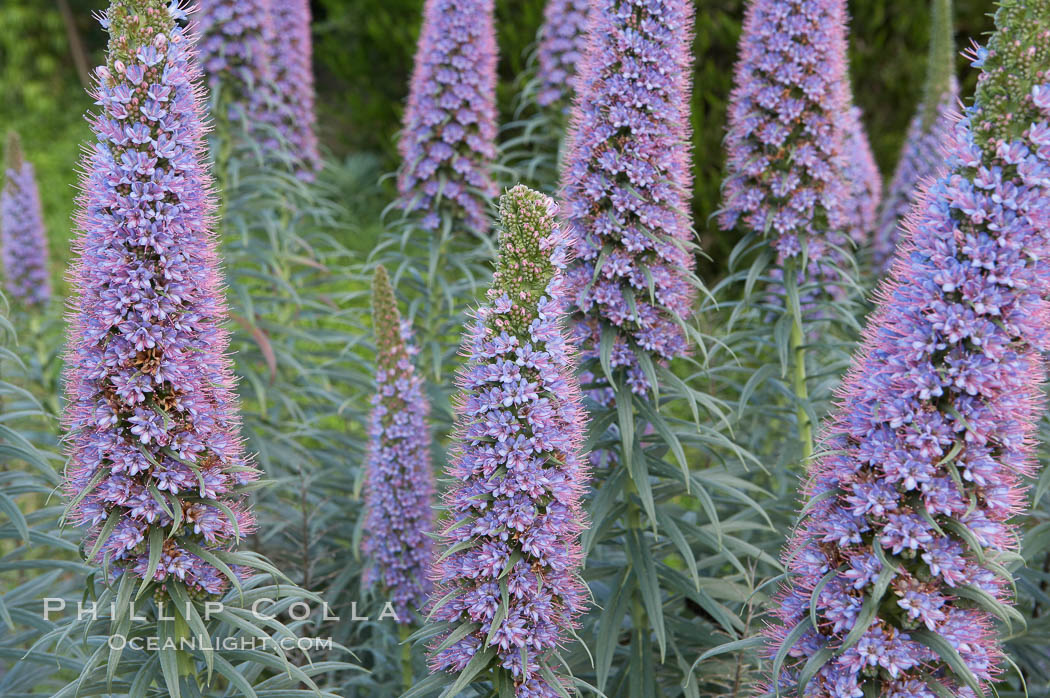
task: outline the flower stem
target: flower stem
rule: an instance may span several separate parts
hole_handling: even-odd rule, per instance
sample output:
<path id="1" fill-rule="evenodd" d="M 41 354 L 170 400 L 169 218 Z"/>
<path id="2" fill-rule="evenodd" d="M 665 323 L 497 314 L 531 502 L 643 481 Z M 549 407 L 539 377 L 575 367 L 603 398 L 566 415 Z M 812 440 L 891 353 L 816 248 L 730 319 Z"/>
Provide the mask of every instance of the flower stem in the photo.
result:
<path id="1" fill-rule="evenodd" d="M 793 361 L 793 389 L 796 400 L 796 417 L 799 441 L 801 446 L 803 461 L 808 460 L 812 455 L 814 449 L 813 445 L 812 426 L 806 407 L 809 400 L 807 383 L 805 343 L 801 319 L 797 314 L 792 321 L 790 337 L 790 348 Z"/>
<path id="2" fill-rule="evenodd" d="M 408 640 L 411 634 L 411 630 L 410 626 L 406 624 L 401 624 L 399 631 L 401 650 L 401 659 L 402 679 L 403 687 L 405 692 L 409 691 L 412 687 L 414 683 L 411 644 Z"/>

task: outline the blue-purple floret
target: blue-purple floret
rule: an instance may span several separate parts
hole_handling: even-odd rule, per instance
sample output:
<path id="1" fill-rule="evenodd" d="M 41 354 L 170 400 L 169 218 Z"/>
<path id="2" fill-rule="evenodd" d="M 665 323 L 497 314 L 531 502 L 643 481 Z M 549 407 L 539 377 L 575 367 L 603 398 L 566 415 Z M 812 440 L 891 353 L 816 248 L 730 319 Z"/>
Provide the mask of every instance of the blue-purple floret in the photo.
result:
<path id="1" fill-rule="evenodd" d="M 779 623 L 769 629 L 772 656 L 799 625 L 805 631 L 792 645 L 779 678 L 781 695 L 792 695 L 808 658 L 826 649 L 832 652 L 805 687 L 805 695 L 860 698 L 865 695 L 928 698 L 977 695 L 950 667 L 931 639 L 940 635 L 955 651 L 984 690 L 996 679 L 1003 656 L 990 612 L 967 600 L 980 593 L 1008 605 L 1012 582 L 1001 568 L 1017 551 L 1019 537 L 1012 519 L 1025 508 L 1024 480 L 1034 469 L 1032 437 L 1042 410 L 1043 355 L 1050 344 L 1050 89 L 1042 83 L 1020 98 L 1034 119 L 1026 126 L 991 110 L 972 110 L 945 144 L 946 167 L 913 208 L 875 314 L 841 393 L 842 401 L 827 429 L 824 454 L 813 464 L 802 498 L 811 505 L 789 544 L 785 560 L 791 578 L 774 607 Z M 985 135 L 1004 123 L 1021 135 L 1008 139 Z M 866 623 L 851 646 L 843 643 L 862 617 Z M 862 612 L 866 604 L 875 606 L 870 620 Z M 811 626 L 811 599 L 817 627 Z M 1037 76 L 1050 81 L 1050 70 Z"/>
<path id="2" fill-rule="evenodd" d="M 576 84 L 578 90 L 562 181 L 566 223 L 576 237 L 575 261 L 566 272 L 569 293 L 576 305 L 574 334 L 585 360 L 597 358 L 603 332 L 612 331 L 611 367 L 624 370 L 629 389 L 641 395 L 654 389 L 638 358 L 642 352 L 660 363 L 688 353 L 685 325 L 695 296 L 693 242 L 689 201 L 692 178 L 689 115 L 692 67 L 691 49 L 693 5 L 685 0 L 599 0 L 591 4 L 586 53 Z"/>
<path id="3" fill-rule="evenodd" d="M 464 342 L 469 361 L 461 375 L 454 457 L 449 473 L 453 482 L 445 497 L 449 519 L 440 537 L 444 556 L 435 563 L 432 618 L 452 625 L 434 641 L 430 664 L 434 670 L 462 671 L 477 653 L 493 651 L 492 665 L 510 674 L 518 698 L 554 698 L 560 694 L 543 670 L 553 670 L 557 683 L 565 682 L 551 656 L 564 641 L 586 602 L 586 588 L 579 576 L 582 557 L 578 538 L 585 524 L 579 501 L 586 479 L 586 460 L 581 453 L 585 415 L 574 370 L 575 358 L 565 327 L 567 299 L 563 271 L 571 239 L 557 224 L 557 211 L 552 199 L 519 185 L 501 199 L 501 256 L 486 305 L 479 309 Z M 437 649 L 453 632 L 456 636 L 447 648 Z M 459 633 L 472 623 L 465 636 Z"/>
<path id="4" fill-rule="evenodd" d="M 491 170 L 496 157 L 497 114 L 495 101 L 497 51 L 495 37 L 493 0 L 427 0 L 399 145 L 402 161 L 397 180 L 399 196 L 398 205 L 425 230 L 438 230 L 447 220 L 457 229 L 485 234 L 490 226 L 487 211 L 488 203 L 498 192 Z"/>

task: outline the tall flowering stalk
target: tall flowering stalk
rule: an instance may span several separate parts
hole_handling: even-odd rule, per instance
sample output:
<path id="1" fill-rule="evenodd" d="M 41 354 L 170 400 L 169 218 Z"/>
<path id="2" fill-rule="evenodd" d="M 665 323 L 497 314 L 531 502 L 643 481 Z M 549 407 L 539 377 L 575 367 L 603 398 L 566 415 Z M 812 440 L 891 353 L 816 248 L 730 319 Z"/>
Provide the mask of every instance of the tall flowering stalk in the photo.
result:
<path id="1" fill-rule="evenodd" d="M 314 79 L 312 60 L 311 13 L 308 0 L 272 0 L 269 4 L 273 33 L 271 48 L 271 63 L 277 98 L 277 127 L 292 149 L 292 154 L 299 165 L 296 172 L 301 179 L 311 180 L 321 165 L 315 128 L 316 123 Z"/>
<path id="2" fill-rule="evenodd" d="M 1050 348 L 1050 267 L 1050 93 L 1050 2 L 1001 2 L 989 47 L 976 49 L 974 65 L 983 66 L 974 106 L 945 145 L 947 169 L 933 182 L 912 211 L 881 299 L 841 395 L 842 404 L 828 427 L 825 453 L 815 461 L 802 495 L 808 507 L 789 544 L 786 561 L 791 577 L 774 608 L 780 623 L 770 629 L 776 688 L 785 695 L 801 687 L 807 696 L 973 697 L 995 680 L 1003 657 L 993 624 L 996 617 L 1009 621 L 1012 577 L 1003 565 L 1016 558 L 1018 534 L 1011 520 L 1025 508 L 1023 477 L 1032 474 L 1034 425 L 1042 413 L 1043 352 Z"/>
<path id="3" fill-rule="evenodd" d="M 429 410 L 422 378 L 416 374 L 411 358 L 415 351 L 408 341 L 386 269 L 379 265 L 373 279 L 373 322 L 377 349 L 376 393 L 373 399 L 367 479 L 367 504 L 366 535 L 363 547 L 371 562 L 368 577 L 381 582 L 402 624 L 411 623 L 425 604 L 429 587 L 426 576 L 431 559 L 432 544 L 428 534 L 433 528 L 432 500 L 434 488 L 427 417 Z"/>
<path id="4" fill-rule="evenodd" d="M 951 0 L 932 0 L 931 36 L 924 98 L 909 125 L 905 141 L 892 179 L 880 212 L 879 221 L 872 247 L 875 262 L 883 272 L 889 267 L 898 238 L 900 223 L 917 200 L 926 182 L 933 177 L 944 163 L 943 154 L 944 143 L 951 137 L 958 101 L 958 85 L 955 75 L 955 55 Z"/>
<path id="5" fill-rule="evenodd" d="M 414 68 L 399 146 L 402 161 L 397 180 L 400 207 L 409 215 L 416 216 L 423 229 L 433 231 L 445 224 L 462 225 L 475 233 L 486 233 L 490 226 L 486 212 L 487 202 L 499 192 L 491 172 L 496 153 L 496 50 L 493 0 L 426 0 Z"/>
<path id="6" fill-rule="evenodd" d="M 882 191 L 882 179 L 873 155 L 867 135 L 862 122 L 862 115 L 859 107 L 853 106 L 846 113 L 846 140 L 845 147 L 847 174 L 853 195 L 851 210 L 852 223 L 850 227 L 850 235 L 854 244 L 859 247 L 866 245 L 877 224 L 879 207 Z"/>
<path id="7" fill-rule="evenodd" d="M 28 307 L 46 305 L 51 297 L 48 262 L 47 241 L 38 189 L 32 164 L 25 160 L 18 135 L 10 131 L 7 143 L 5 180 L 0 195 L 0 254 L 2 258 L 5 289 L 12 299 Z"/>
<path id="8" fill-rule="evenodd" d="M 771 235 L 779 266 L 796 268 L 804 246 L 808 263 L 804 279 L 829 283 L 833 292 L 839 291 L 843 259 L 838 250 L 848 247 L 851 193 L 847 169 L 847 135 L 844 127 L 850 106 L 846 63 L 845 0 L 750 0 L 746 13 L 728 116 L 727 169 L 720 223 L 725 231 L 740 225 L 748 230 Z"/>
<path id="9" fill-rule="evenodd" d="M 192 44 L 180 21 L 186 16 L 179 5 L 162 0 L 114 0 L 103 20 L 110 34 L 107 64 L 97 69 L 95 95 L 102 110 L 90 120 L 97 140 L 82 162 L 84 176 L 77 220 L 79 231 L 75 244 L 79 257 L 71 276 L 74 293 L 69 337 L 66 423 L 70 458 L 66 487 L 74 522 L 89 527 L 85 545 L 90 560 L 105 563 L 118 574 L 131 574 L 162 586 L 177 581 L 192 594 L 218 594 L 227 582 L 214 562 L 254 527 L 243 501 L 242 487 L 258 475 L 245 461 L 238 432 L 237 403 L 227 356 L 226 314 L 211 219 L 211 179 L 204 160 L 200 73 Z"/>
<path id="10" fill-rule="evenodd" d="M 270 55 L 270 47 L 274 40 L 274 30 L 269 12 L 270 0 L 200 0 L 199 9 L 195 16 L 199 38 L 199 50 L 200 60 L 213 98 L 218 97 L 220 106 L 224 107 L 222 117 L 260 133 L 268 149 L 277 146 L 272 136 L 258 126 L 275 123 L 275 108 L 277 97 L 274 88 L 274 75 Z"/>
<path id="11" fill-rule="evenodd" d="M 536 99 L 540 106 L 563 111 L 568 109 L 573 99 L 578 68 L 586 52 L 586 31 L 589 0 L 548 0 L 544 13 L 544 21 L 540 31 L 538 53 L 539 80 L 540 84 Z"/>
<path id="12" fill-rule="evenodd" d="M 589 46 L 577 83 L 578 99 L 571 119 L 570 146 L 562 177 L 566 221 L 576 236 L 576 261 L 567 272 L 567 285 L 576 306 L 574 333 L 586 359 L 599 357 L 603 332 L 612 332 L 609 366 L 625 371 L 631 391 L 642 396 L 654 389 L 639 358 L 642 353 L 662 361 L 686 354 L 688 347 L 683 320 L 689 316 L 696 289 L 691 278 L 694 265 L 689 199 L 691 183 L 690 128 L 692 5 L 684 0 L 599 0 L 590 5 Z"/>
<path id="13" fill-rule="evenodd" d="M 564 326 L 567 299 L 563 271 L 571 237 L 557 223 L 553 200 L 518 184 L 500 199 L 500 253 L 493 285 L 465 340 L 469 361 L 460 378 L 462 392 L 458 408 L 457 449 L 449 473 L 454 481 L 445 498 L 450 519 L 441 536 L 443 551 L 432 572 L 438 586 L 433 595 L 432 618 L 451 624 L 432 646 L 431 668 L 456 672 L 491 670 L 495 686 L 513 686 L 515 696 L 553 698 L 560 695 L 554 654 L 584 607 L 586 590 L 578 575 L 582 559 L 578 539 L 584 525 L 579 500 L 587 474 L 581 451 L 584 415 L 578 382 L 573 373 L 574 357 Z"/>

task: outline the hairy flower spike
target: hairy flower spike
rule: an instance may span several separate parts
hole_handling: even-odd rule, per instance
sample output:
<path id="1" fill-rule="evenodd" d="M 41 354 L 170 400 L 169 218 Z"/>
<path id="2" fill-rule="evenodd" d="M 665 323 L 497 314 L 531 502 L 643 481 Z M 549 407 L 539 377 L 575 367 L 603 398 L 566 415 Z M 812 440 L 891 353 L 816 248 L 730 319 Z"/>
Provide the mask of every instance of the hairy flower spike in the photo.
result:
<path id="1" fill-rule="evenodd" d="M 38 189 L 32 164 L 25 160 L 17 134 L 9 132 L 6 150 L 6 168 L 4 185 L 0 195 L 0 241 L 5 287 L 11 299 L 29 307 L 46 306 L 51 296 L 46 233 L 43 218 Z"/>
<path id="2" fill-rule="evenodd" d="M 541 106 L 554 108 L 561 111 L 568 110 L 574 96 L 577 70 L 586 52 L 586 29 L 589 0 L 548 0 L 544 14 L 544 22 L 540 30 L 538 57 L 540 87 L 536 99 Z"/>
<path id="3" fill-rule="evenodd" d="M 253 518 L 244 506 L 240 487 L 258 476 L 245 460 L 239 435 L 232 375 L 226 355 L 225 308 L 211 221 L 211 181 L 204 158 L 200 73 L 192 43 L 182 25 L 184 7 L 164 0 L 113 0 L 103 21 L 111 34 L 108 66 L 98 68 L 95 92 L 100 111 L 91 121 L 97 140 L 83 160 L 83 193 L 79 201 L 77 250 L 80 256 L 71 276 L 74 293 L 69 338 L 66 422 L 70 455 L 66 490 L 74 502 L 72 521 L 90 527 L 85 544 L 92 562 L 107 561 L 113 570 L 165 584 L 176 579 L 195 594 L 219 594 L 227 583 L 220 571 L 202 558 L 204 553 L 228 550 L 253 529 Z"/>
<path id="4" fill-rule="evenodd" d="M 477 233 L 486 233 L 490 226 L 486 212 L 487 202 L 499 192 L 490 172 L 496 155 L 496 50 L 493 0 L 426 0 L 424 15 L 399 147 L 402 161 L 397 180 L 400 206 L 407 214 L 419 216 L 419 223 L 425 230 L 437 230 L 446 218 Z"/>
<path id="5" fill-rule="evenodd" d="M 250 131 L 257 131 L 266 147 L 273 148 L 277 145 L 273 135 L 257 127 L 264 124 L 274 125 L 277 99 L 274 89 L 274 75 L 270 58 L 270 47 L 274 40 L 274 31 L 269 12 L 270 0 L 200 0 L 199 10 L 196 14 L 200 61 L 207 78 L 209 88 L 213 95 L 220 94 L 220 103 L 226 107 L 225 117 L 234 122 L 245 124 Z"/>
<path id="6" fill-rule="evenodd" d="M 562 183 L 566 219 L 577 238 L 575 263 L 566 274 L 570 293 L 577 306 L 575 334 L 586 359 L 597 357 L 604 327 L 613 330 L 612 367 L 625 367 L 631 390 L 643 395 L 652 388 L 639 363 L 638 353 L 645 352 L 662 361 L 686 354 L 688 346 L 681 321 L 689 316 L 695 293 L 691 277 L 695 263 L 691 248 L 693 233 L 688 212 L 691 178 L 689 115 L 693 5 L 686 0 L 599 0 L 591 4 L 587 54 L 577 84 L 578 92 Z"/>
<path id="7" fill-rule="evenodd" d="M 780 265 L 801 254 L 804 246 L 809 260 L 808 278 L 835 284 L 841 276 L 841 256 L 836 248 L 847 248 L 851 228 L 850 209 L 851 202 L 845 122 L 849 116 L 849 87 L 846 66 L 846 0 L 750 0 L 746 13 L 728 118 L 726 178 L 720 224 L 727 231 L 740 223 L 750 230 L 771 234 Z"/>
<path id="8" fill-rule="evenodd" d="M 878 225 L 872 244 L 873 260 L 879 270 L 885 271 L 891 261 L 898 238 L 899 227 L 905 216 L 918 199 L 924 186 L 944 164 L 943 149 L 952 132 L 958 103 L 958 85 L 955 75 L 955 54 L 951 5 L 951 0 L 932 0 L 932 28 L 924 100 L 910 123 L 900 157 L 880 212 Z"/>
<path id="9" fill-rule="evenodd" d="M 296 173 L 301 179 L 312 180 L 321 165 L 315 128 L 315 97 L 312 59 L 311 14 L 308 0 L 270 0 L 270 11 L 275 34 L 272 44 L 271 62 L 277 97 L 277 127 L 292 149 L 293 154 L 302 163 Z"/>
<path id="10" fill-rule="evenodd" d="M 373 279 L 373 322 L 377 350 L 376 393 L 373 399 L 367 479 L 367 515 L 363 548 L 372 563 L 365 576 L 369 581 L 376 579 L 381 583 L 401 623 L 411 623 L 425 603 L 430 587 L 427 580 L 428 567 L 432 558 L 432 543 L 428 535 L 433 529 L 432 503 L 434 483 L 430 454 L 430 437 L 427 421 L 429 406 L 424 391 L 424 381 L 415 371 L 411 358 L 415 351 L 407 340 L 408 328 L 403 324 L 386 269 L 379 265 Z"/>
<path id="11" fill-rule="evenodd" d="M 810 507 L 788 546 L 786 561 L 792 579 L 775 606 L 781 624 L 769 629 L 775 654 L 797 627 L 779 682 L 782 695 L 793 695 L 809 658 L 822 655 L 804 689 L 806 696 L 973 697 L 996 679 L 1003 656 L 987 604 L 971 601 L 981 598 L 1010 603 L 1011 580 L 1001 566 L 1016 555 L 1019 536 L 1011 520 L 1025 507 L 1024 478 L 1033 473 L 1035 426 L 1042 414 L 1043 352 L 1050 348 L 1050 96 L 1050 1 L 1036 0 L 1024 4 L 1002 3 L 989 47 L 975 52 L 986 68 L 975 105 L 946 144 L 946 169 L 930 186 L 911 213 L 888 281 L 842 392 L 842 404 L 827 430 L 826 453 L 815 462 L 803 494 Z M 969 671 L 960 677 L 942 646 L 946 641 Z"/>
<path id="12" fill-rule="evenodd" d="M 500 256 L 493 285 L 465 340 L 469 361 L 459 379 L 462 392 L 458 408 L 458 445 L 449 474 L 455 480 L 446 496 L 450 520 L 441 537 L 445 557 L 434 565 L 433 619 L 453 626 L 436 640 L 430 663 L 434 670 L 462 671 L 474 656 L 491 649 L 494 667 L 510 674 L 518 697 L 552 698 L 561 695 L 544 675 L 558 665 L 547 661 L 585 606 L 586 589 L 578 576 L 581 560 L 578 538 L 584 526 L 579 499 L 586 480 L 586 466 L 580 452 L 584 417 L 572 351 L 564 327 L 566 297 L 563 273 L 570 236 L 557 226 L 556 207 L 551 198 L 518 185 L 501 198 Z M 477 627 L 460 638 L 459 628 L 475 623 Z M 445 648 L 437 649 L 452 633 L 457 637 Z"/>

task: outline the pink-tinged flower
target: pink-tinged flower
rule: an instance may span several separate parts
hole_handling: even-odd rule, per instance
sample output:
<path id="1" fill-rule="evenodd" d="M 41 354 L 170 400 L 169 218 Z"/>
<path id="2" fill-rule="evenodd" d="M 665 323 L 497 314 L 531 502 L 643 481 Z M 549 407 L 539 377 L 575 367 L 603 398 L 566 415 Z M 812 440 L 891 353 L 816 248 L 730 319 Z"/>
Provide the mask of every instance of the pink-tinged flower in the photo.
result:
<path id="1" fill-rule="evenodd" d="M 589 0 L 548 0 L 544 13 L 544 21 L 540 31 L 538 54 L 538 74 L 540 85 L 536 100 L 541 106 L 567 110 L 574 97 L 577 72 L 586 52 L 586 34 Z"/>
<path id="2" fill-rule="evenodd" d="M 996 677 L 1003 657 L 990 612 L 966 599 L 963 587 L 1009 604 L 1010 580 L 1001 576 L 1001 564 L 1017 553 L 1018 537 L 1013 519 L 1025 508 L 1024 479 L 1033 473 L 1035 425 L 1042 415 L 1043 356 L 1050 342 L 1050 144 L 1050 103 L 1039 100 L 1050 72 L 1046 51 L 1028 50 L 1050 37 L 1050 15 L 1021 4 L 1000 5 L 990 49 L 976 52 L 984 66 L 974 106 L 944 144 L 945 167 L 917 199 L 865 337 L 841 393 L 841 403 L 825 434 L 825 454 L 814 462 L 802 496 L 810 508 L 790 540 L 784 560 L 791 575 L 774 608 L 779 623 L 768 630 L 775 655 L 793 630 L 799 629 L 777 682 L 784 696 L 802 690 L 807 696 L 880 695 L 976 696 L 930 638 L 938 636 L 951 645 L 978 685 L 985 689 Z M 797 686 L 800 674 L 812 656 L 832 651 L 805 686 Z M 873 617 L 858 612 L 860 608 L 875 608 Z"/>
<path id="3" fill-rule="evenodd" d="M 426 230 L 438 230 L 446 219 L 475 233 L 486 233 L 490 226 L 487 213 L 488 201 L 499 192 L 490 172 L 496 156 L 497 115 L 495 103 L 497 51 L 495 37 L 493 0 L 426 0 L 415 63 L 399 146 L 402 161 L 397 180 L 400 207 Z"/>
<path id="4" fill-rule="evenodd" d="M 842 250 L 849 248 L 853 224 L 847 125 L 850 120 L 850 93 L 846 65 L 846 9 L 844 0 L 750 0 L 746 13 L 728 116 L 726 180 L 719 222 L 725 231 L 739 227 L 769 236 L 781 265 L 805 251 L 809 266 L 802 275 L 803 280 L 822 281 L 832 297 L 845 294 L 840 284 L 844 265 Z"/>
<path id="5" fill-rule="evenodd" d="M 2 258 L 5 288 L 11 299 L 25 306 L 45 306 L 51 297 L 48 263 L 47 241 L 38 189 L 32 164 L 25 160 L 17 134 L 11 132 L 8 137 L 6 156 L 7 165 L 4 184 L 0 194 L 0 254 Z"/>
<path id="6" fill-rule="evenodd" d="M 321 165 L 315 128 L 316 124 L 314 78 L 312 60 L 311 14 L 308 0 L 271 0 L 269 4 L 273 36 L 270 59 L 276 92 L 277 127 L 300 165 L 296 173 L 301 179 L 312 180 Z"/>
<path id="7" fill-rule="evenodd" d="M 101 110 L 90 120 L 97 139 L 82 161 L 84 176 L 78 214 L 77 261 L 71 277 L 74 292 L 69 337 L 66 423 L 70 457 L 66 491 L 77 500 L 71 520 L 89 527 L 85 547 L 98 550 L 92 562 L 108 561 L 117 573 L 128 572 L 160 582 L 177 579 L 194 593 L 219 594 L 226 582 L 201 553 L 230 550 L 254 525 L 239 489 L 258 475 L 243 456 L 232 376 L 226 354 L 225 307 L 212 223 L 212 181 L 205 163 L 199 67 L 192 41 L 181 24 L 182 8 L 161 0 L 114 0 L 103 18 L 111 36 L 108 66 L 98 69 L 94 95 Z M 150 545 L 163 546 L 150 566 Z"/>
<path id="8" fill-rule="evenodd" d="M 427 574 L 432 555 L 432 544 L 428 535 L 433 529 L 432 505 L 434 482 L 430 453 L 430 435 L 427 421 L 429 406 L 424 391 L 424 381 L 415 371 L 412 359 L 415 349 L 407 340 L 408 328 L 403 325 L 387 272 L 381 265 L 373 278 L 373 323 L 375 331 L 377 356 L 376 393 L 373 399 L 366 487 L 367 514 L 363 549 L 371 561 L 365 577 L 369 580 L 377 580 L 383 587 L 401 623 L 411 623 L 425 603 L 430 589 Z"/>
<path id="9" fill-rule="evenodd" d="M 689 348 L 682 322 L 689 317 L 695 293 L 690 206 L 691 172 L 689 112 L 692 58 L 690 52 L 694 6 L 685 0 L 600 0 L 591 4 L 587 50 L 576 85 L 578 90 L 562 181 L 566 221 L 576 237 L 576 260 L 566 273 L 569 292 L 576 305 L 574 333 L 586 359 L 597 358 L 603 332 L 612 330 L 611 366 L 625 371 L 630 390 L 641 395 L 652 389 L 637 356 L 643 352 L 661 362 L 685 354 Z"/>
<path id="10" fill-rule="evenodd" d="M 584 525 L 579 499 L 586 480 L 586 463 L 580 451 L 585 416 L 574 371 L 574 354 L 564 327 L 567 299 L 563 271 L 571 241 L 567 232 L 557 226 L 557 209 L 550 198 L 519 185 L 501 197 L 500 257 L 487 305 L 480 308 L 466 338 L 467 365 L 461 375 L 455 451 L 449 474 L 453 482 L 445 497 L 450 520 L 440 536 L 444 557 L 435 562 L 432 618 L 452 625 L 434 641 L 435 649 L 451 634 L 459 636 L 447 648 L 432 651 L 430 663 L 434 670 L 461 671 L 475 654 L 494 647 L 493 669 L 506 673 L 515 686 L 515 696 L 560 696 L 544 673 L 557 670 L 558 663 L 549 661 L 586 604 L 586 589 L 579 577 L 581 554 L 578 539 Z M 460 627 L 476 624 L 466 635 L 459 637 Z"/>
<path id="11" fill-rule="evenodd" d="M 882 191 L 882 179 L 873 155 L 863 123 L 860 109 L 854 106 L 845 111 L 845 139 L 846 171 L 853 197 L 850 209 L 850 236 L 854 244 L 859 247 L 866 245 L 876 226 Z"/>
<path id="12" fill-rule="evenodd" d="M 200 60 L 211 94 L 225 110 L 224 117 L 245 125 L 249 132 L 255 131 L 268 147 L 277 147 L 272 135 L 259 126 L 275 124 L 277 98 L 274 88 L 274 74 L 270 56 L 271 46 L 274 42 L 274 29 L 269 12 L 270 0 L 200 0 L 198 10 L 194 15 L 199 41 L 198 47 Z"/>

